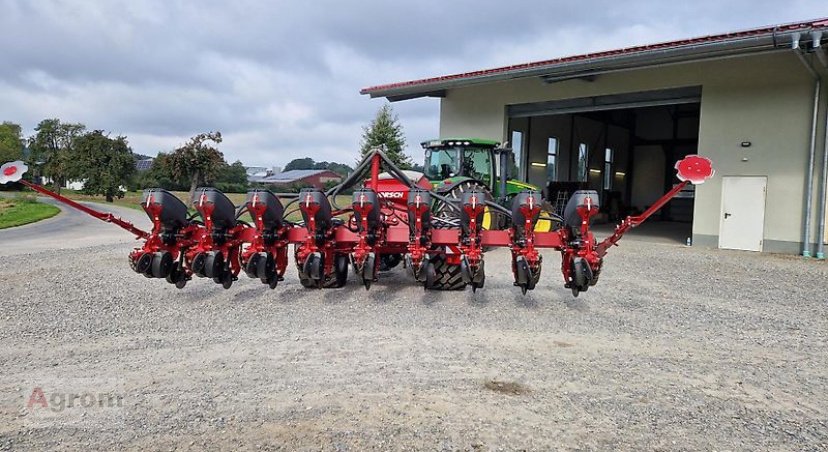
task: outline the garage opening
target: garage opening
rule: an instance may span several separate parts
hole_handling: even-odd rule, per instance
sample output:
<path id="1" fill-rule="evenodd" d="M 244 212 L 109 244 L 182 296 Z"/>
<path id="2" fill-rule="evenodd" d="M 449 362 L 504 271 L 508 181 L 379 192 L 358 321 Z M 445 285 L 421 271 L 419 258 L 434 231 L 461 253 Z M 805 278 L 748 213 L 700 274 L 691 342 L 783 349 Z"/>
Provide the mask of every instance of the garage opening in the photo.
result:
<path id="1" fill-rule="evenodd" d="M 543 189 L 544 195 L 556 211 L 562 209 L 572 192 L 579 189 L 597 190 L 601 197 L 601 214 L 595 222 L 610 231 L 615 223 L 627 215 L 640 213 L 676 184 L 674 163 L 687 155 L 698 153 L 701 87 L 676 89 L 574 99 L 508 106 L 509 140 L 514 149 L 518 177 Z M 692 185 L 658 212 L 632 235 L 647 240 L 683 243 L 692 233 L 694 192 Z"/>

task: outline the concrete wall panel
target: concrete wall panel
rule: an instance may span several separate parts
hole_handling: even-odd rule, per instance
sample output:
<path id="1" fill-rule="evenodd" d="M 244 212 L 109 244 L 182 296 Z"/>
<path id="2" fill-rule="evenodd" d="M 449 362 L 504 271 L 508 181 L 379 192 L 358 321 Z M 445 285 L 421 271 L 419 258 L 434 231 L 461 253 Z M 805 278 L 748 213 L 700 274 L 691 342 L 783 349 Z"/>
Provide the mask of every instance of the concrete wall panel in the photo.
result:
<path id="1" fill-rule="evenodd" d="M 766 239 L 775 243 L 801 243 L 804 199 L 804 174 L 807 163 L 813 82 L 792 52 L 784 51 L 778 53 L 637 70 L 597 76 L 594 81 L 573 80 L 546 85 L 540 78 L 529 78 L 451 89 L 441 103 L 441 136 L 459 135 L 498 139 L 505 139 L 507 120 L 505 113 L 507 105 L 563 99 L 690 86 L 702 86 L 702 100 L 699 130 L 699 153 L 713 158 L 718 176 L 697 189 L 693 234 L 710 237 L 718 235 L 721 194 L 721 175 L 768 175 L 768 196 L 766 222 Z M 823 126 L 825 121 L 824 110 L 821 114 L 817 161 L 821 161 Z M 546 149 L 534 146 L 528 159 L 542 158 L 538 154 Z M 741 141 L 751 141 L 751 148 L 740 148 Z"/>

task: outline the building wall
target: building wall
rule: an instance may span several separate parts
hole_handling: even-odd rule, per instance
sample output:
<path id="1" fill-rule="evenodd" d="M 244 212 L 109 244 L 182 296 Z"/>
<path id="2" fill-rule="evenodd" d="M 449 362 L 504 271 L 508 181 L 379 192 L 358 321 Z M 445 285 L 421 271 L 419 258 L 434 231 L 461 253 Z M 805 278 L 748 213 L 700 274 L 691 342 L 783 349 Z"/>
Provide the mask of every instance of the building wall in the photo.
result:
<path id="1" fill-rule="evenodd" d="M 331 171 L 327 171 L 322 173 L 321 173 L 307 177 L 301 180 L 302 183 L 308 184 L 320 189 L 324 187 L 327 182 L 335 181 L 338 182 L 342 180 L 342 177 L 335 173 Z"/>
<path id="2" fill-rule="evenodd" d="M 719 233 L 721 197 L 721 175 L 768 175 L 768 192 L 765 226 L 765 251 L 797 252 L 802 240 L 804 197 L 804 176 L 807 165 L 814 82 L 791 51 L 777 53 L 600 75 L 592 82 L 577 80 L 546 84 L 539 77 L 484 84 L 449 90 L 441 102 L 440 136 L 472 136 L 505 140 L 507 131 L 506 105 L 689 86 L 703 86 L 699 130 L 699 153 L 712 159 L 717 170 L 716 178 L 697 188 L 693 231 L 697 244 L 717 246 Z M 819 124 L 817 161 L 821 161 L 825 119 L 824 105 L 827 93 L 823 93 Z M 752 147 L 739 147 L 742 141 L 751 141 Z M 529 158 L 543 158 L 533 154 Z"/>

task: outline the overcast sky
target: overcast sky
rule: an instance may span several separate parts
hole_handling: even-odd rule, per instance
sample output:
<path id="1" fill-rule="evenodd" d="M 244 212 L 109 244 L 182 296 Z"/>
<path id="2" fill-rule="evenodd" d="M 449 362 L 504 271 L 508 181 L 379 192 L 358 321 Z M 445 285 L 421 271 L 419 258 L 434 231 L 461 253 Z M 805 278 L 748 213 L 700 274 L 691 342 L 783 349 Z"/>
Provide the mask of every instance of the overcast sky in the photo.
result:
<path id="1" fill-rule="evenodd" d="M 225 137 L 221 148 L 228 161 L 241 160 L 248 165 L 281 165 L 297 157 L 354 163 L 363 127 L 385 100 L 361 96 L 358 90 L 367 86 L 509 64 L 828 16 L 828 3 L 823 0 L 763 1 L 696 0 L 692 1 L 554 1 L 419 0 L 399 2 L 385 0 L 231 1 L 0 0 L 0 34 L 3 45 L 0 61 L 0 119 L 20 123 L 29 134 L 40 119 L 54 117 L 127 136 L 134 152 L 153 155 L 177 147 L 193 134 L 219 129 Z M 420 159 L 419 141 L 438 136 L 439 100 L 419 99 L 393 104 L 406 133 L 409 153 Z"/>

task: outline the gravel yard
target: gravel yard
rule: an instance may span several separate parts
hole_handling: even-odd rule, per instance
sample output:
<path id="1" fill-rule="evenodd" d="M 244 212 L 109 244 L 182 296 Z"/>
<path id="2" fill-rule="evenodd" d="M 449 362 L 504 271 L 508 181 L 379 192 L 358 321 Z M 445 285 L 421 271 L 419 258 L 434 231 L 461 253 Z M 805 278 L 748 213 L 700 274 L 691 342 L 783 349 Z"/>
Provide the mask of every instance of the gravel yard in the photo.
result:
<path id="1" fill-rule="evenodd" d="M 0 449 L 133 449 L 416 450 L 612 449 L 695 450 L 815 450 L 828 448 L 828 264 L 794 258 L 627 241 L 610 253 L 599 284 L 576 299 L 562 286 L 557 255 L 548 252 L 543 282 L 525 297 L 511 283 L 507 253 L 501 250 L 487 254 L 488 279 L 482 292 L 423 292 L 401 268 L 383 275 L 368 293 L 353 280 L 346 289 L 302 290 L 292 267 L 285 282 L 273 291 L 244 277 L 228 291 L 205 280 L 194 280 L 183 290 L 131 273 L 126 259 L 129 243 L 0 258 Z"/>

